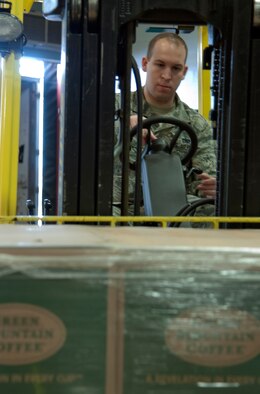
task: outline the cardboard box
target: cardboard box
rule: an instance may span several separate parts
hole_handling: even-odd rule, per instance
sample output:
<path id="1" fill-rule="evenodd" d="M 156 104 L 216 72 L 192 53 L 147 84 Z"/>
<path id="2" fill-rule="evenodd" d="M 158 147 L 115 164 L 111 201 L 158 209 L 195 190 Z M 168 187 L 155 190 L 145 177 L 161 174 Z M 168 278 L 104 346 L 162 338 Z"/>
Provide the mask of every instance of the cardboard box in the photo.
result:
<path id="1" fill-rule="evenodd" d="M 67 229 L 58 226 L 38 228 L 37 226 L 0 226 L 0 392 L 4 394 L 30 394 L 105 393 L 108 379 L 106 379 L 109 282 L 109 267 L 106 263 L 106 249 L 101 245 L 96 246 L 90 234 L 86 237 L 86 233 L 79 228 Z"/>
<path id="2" fill-rule="evenodd" d="M 42 227 L 22 225 L 0 225 L 0 392 L 6 394 L 70 394 L 74 393 L 117 394 L 155 394 L 241 393 L 258 394 L 260 389 L 259 352 L 260 348 L 260 232 L 256 230 L 210 230 L 141 228 L 94 226 L 47 225 Z"/>
<path id="3" fill-rule="evenodd" d="M 164 261 L 158 264 L 151 260 L 129 268 L 124 272 L 122 306 L 121 310 L 122 344 L 123 351 L 119 355 L 123 363 L 122 386 L 121 393 L 128 394 L 168 394 L 172 393 L 185 394 L 205 393 L 212 394 L 217 392 L 224 393 L 257 394 L 260 390 L 259 352 L 260 348 L 260 283 L 259 256 L 254 256 L 233 253 L 234 262 L 230 257 L 230 252 L 218 254 L 211 258 L 202 252 L 196 257 L 193 252 L 182 250 L 172 255 L 170 251 L 167 259 L 164 254 Z"/>

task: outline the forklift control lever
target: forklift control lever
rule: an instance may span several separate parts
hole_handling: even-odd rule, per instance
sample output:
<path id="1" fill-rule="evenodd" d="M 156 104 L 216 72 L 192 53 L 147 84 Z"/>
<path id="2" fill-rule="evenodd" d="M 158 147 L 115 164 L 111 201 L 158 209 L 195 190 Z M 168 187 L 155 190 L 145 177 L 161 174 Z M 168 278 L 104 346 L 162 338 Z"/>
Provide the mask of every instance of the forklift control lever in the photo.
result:
<path id="1" fill-rule="evenodd" d="M 188 172 L 186 175 L 186 179 L 188 179 L 193 173 L 197 175 L 201 174 L 203 171 L 201 169 L 194 167 L 192 167 Z"/>

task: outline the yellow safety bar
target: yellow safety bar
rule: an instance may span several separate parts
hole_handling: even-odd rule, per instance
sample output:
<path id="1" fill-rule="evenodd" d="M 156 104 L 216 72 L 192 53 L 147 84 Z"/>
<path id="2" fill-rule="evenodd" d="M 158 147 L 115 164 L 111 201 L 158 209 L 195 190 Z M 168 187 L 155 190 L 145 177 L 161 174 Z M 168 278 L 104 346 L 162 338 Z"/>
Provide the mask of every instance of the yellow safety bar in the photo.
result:
<path id="1" fill-rule="evenodd" d="M 0 224 L 23 223 L 37 224 L 37 222 L 44 223 L 62 224 L 75 223 L 94 223 L 92 224 L 106 223 L 113 227 L 120 223 L 124 223 L 128 224 L 133 223 L 159 223 L 164 228 L 168 227 L 169 223 L 185 222 L 194 223 L 211 223 L 214 230 L 215 229 L 219 229 L 219 223 L 241 223 L 260 224 L 260 217 L 215 217 L 183 216 L 185 217 L 178 216 L 174 217 L 170 216 L 156 216 L 152 217 L 144 216 L 103 216 L 35 216 L 0 216 Z"/>
<path id="2" fill-rule="evenodd" d="M 18 162 L 19 140 L 20 114 L 21 84 L 21 78 L 19 72 L 19 60 L 13 52 L 0 60 L 1 71 L 0 76 L 1 80 L 0 85 L 0 173 L 0 215 L 12 215 L 16 214 L 17 196 Z M 12 6 L 11 13 L 22 21 L 24 10 L 28 11 L 33 2 L 32 0 L 12 0 Z"/>
<path id="3" fill-rule="evenodd" d="M 199 112 L 209 121 L 209 115 L 211 107 L 211 98 L 210 87 L 211 81 L 210 70 L 203 70 L 202 65 L 203 67 L 203 51 L 208 45 L 208 30 L 207 26 L 202 26 L 198 28 L 199 40 L 198 38 L 199 46 L 199 56 L 198 67 L 199 73 L 198 77 L 199 83 Z"/>

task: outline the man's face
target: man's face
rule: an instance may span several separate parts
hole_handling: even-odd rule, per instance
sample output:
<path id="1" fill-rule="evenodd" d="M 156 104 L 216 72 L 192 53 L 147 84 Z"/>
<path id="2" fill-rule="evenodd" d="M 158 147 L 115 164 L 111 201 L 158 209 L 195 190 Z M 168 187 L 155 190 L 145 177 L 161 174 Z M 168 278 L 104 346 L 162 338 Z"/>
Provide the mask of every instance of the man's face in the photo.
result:
<path id="1" fill-rule="evenodd" d="M 175 97 L 175 93 L 180 83 L 184 78 L 187 71 L 187 67 L 185 64 L 186 51 L 183 45 L 178 45 L 165 39 L 161 39 L 156 42 L 150 58 L 144 57 L 142 60 L 142 67 L 143 71 L 147 72 L 147 75 L 145 87 L 145 96 L 147 101 L 154 106 L 164 107 L 171 106 Z"/>

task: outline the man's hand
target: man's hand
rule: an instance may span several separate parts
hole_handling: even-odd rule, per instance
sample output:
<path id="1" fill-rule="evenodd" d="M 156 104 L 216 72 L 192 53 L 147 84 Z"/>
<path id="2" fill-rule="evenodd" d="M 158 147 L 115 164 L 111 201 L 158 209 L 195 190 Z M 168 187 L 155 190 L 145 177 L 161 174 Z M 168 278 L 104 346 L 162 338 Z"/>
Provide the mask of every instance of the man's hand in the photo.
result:
<path id="1" fill-rule="evenodd" d="M 134 115 L 130 116 L 130 130 L 137 125 L 138 119 L 137 115 Z M 148 131 L 147 129 L 143 129 L 142 132 L 142 143 L 143 147 L 147 142 L 148 138 Z M 157 139 L 157 138 L 153 133 L 151 130 L 150 135 L 150 140 L 153 141 Z M 143 118 L 144 121 L 147 118 Z"/>
<path id="2" fill-rule="evenodd" d="M 196 176 L 201 181 L 197 188 L 203 195 L 204 197 L 211 198 L 215 198 L 216 196 L 216 178 L 211 176 L 206 173 L 203 173 Z"/>

